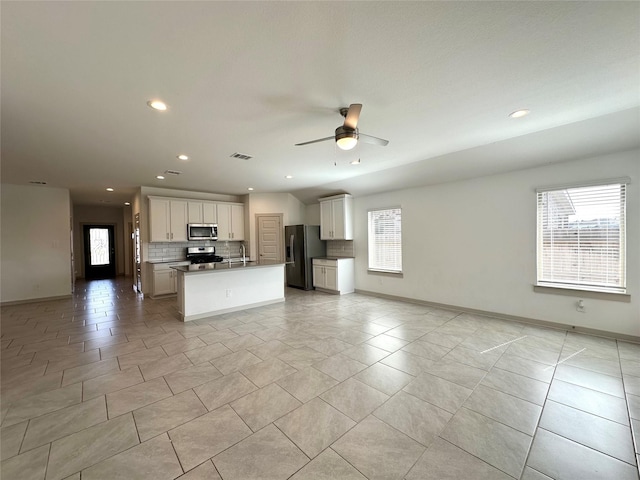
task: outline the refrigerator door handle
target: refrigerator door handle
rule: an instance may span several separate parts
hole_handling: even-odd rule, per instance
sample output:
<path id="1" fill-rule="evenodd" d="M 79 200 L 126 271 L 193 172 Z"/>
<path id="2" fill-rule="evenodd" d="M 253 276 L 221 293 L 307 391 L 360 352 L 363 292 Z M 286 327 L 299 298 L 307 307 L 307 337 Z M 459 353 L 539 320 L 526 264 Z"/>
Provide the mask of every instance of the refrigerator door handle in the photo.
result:
<path id="1" fill-rule="evenodd" d="M 290 235 L 290 239 L 289 243 L 290 249 L 290 262 L 294 264 L 295 264 L 295 260 L 294 243 L 294 234 Z"/>

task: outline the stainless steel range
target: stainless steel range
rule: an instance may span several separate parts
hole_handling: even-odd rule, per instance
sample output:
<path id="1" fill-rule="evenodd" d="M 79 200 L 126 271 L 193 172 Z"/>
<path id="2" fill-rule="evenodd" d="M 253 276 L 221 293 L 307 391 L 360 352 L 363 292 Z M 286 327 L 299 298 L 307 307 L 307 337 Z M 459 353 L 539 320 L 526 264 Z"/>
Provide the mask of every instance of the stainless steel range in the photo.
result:
<path id="1" fill-rule="evenodd" d="M 224 258 L 215 254 L 215 247 L 211 246 L 207 247 L 187 247 L 186 258 L 193 264 L 220 262 L 222 262 Z"/>

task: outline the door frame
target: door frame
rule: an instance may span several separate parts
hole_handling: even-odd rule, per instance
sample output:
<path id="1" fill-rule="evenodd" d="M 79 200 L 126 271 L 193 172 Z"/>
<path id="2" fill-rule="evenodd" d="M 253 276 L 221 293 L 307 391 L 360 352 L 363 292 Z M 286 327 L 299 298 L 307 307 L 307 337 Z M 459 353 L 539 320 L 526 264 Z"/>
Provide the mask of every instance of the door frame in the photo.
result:
<path id="1" fill-rule="evenodd" d="M 260 217 L 279 217 L 280 221 L 280 241 L 278 247 L 279 256 L 278 261 L 283 263 L 285 258 L 284 253 L 284 247 L 285 243 L 284 238 L 284 231 L 285 227 L 284 224 L 283 213 L 261 213 L 259 214 L 255 214 L 255 224 L 256 240 L 255 244 L 256 252 L 256 260 L 259 260 L 260 245 Z"/>
<path id="2" fill-rule="evenodd" d="M 117 256 L 116 258 L 117 250 L 116 246 L 117 230 L 117 225 L 110 223 L 98 223 L 90 222 L 90 223 L 81 223 L 82 233 L 82 244 L 83 278 L 87 279 L 87 267 L 90 263 L 89 259 L 90 253 L 90 249 L 87 248 L 88 237 L 88 233 L 91 228 L 105 228 L 109 230 L 110 241 L 111 245 L 111 250 L 109 254 L 109 266 L 112 266 L 112 276 L 102 277 L 103 278 L 115 278 L 117 275 Z"/>

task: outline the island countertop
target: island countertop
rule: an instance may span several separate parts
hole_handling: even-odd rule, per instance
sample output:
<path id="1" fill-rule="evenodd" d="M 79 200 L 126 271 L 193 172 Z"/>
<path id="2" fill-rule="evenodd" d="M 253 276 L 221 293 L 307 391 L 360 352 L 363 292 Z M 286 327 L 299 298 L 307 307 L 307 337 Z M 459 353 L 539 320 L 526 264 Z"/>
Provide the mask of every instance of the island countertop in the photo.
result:
<path id="1" fill-rule="evenodd" d="M 285 262 L 268 260 L 263 260 L 259 261 L 248 261 L 244 262 L 240 261 L 235 261 L 230 263 L 225 261 L 212 263 L 195 264 L 176 266 L 170 266 L 174 269 L 185 274 L 219 272 L 240 269 L 248 269 L 264 267 L 268 267 L 280 265 L 284 265 Z"/>

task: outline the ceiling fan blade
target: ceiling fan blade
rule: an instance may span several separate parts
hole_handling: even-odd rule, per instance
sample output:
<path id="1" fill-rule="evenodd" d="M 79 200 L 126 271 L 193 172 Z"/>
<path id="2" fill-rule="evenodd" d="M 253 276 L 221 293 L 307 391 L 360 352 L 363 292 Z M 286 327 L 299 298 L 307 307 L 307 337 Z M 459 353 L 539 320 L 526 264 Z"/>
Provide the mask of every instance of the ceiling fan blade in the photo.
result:
<path id="1" fill-rule="evenodd" d="M 296 144 L 293 146 L 302 146 L 310 144 L 317 143 L 329 140 L 335 140 L 335 136 L 329 136 L 331 137 L 327 137 L 310 141 Z"/>
<path id="2" fill-rule="evenodd" d="M 351 129 L 356 129 L 362 107 L 362 104 L 351 104 L 349 108 L 344 122 L 344 126 Z"/>
<path id="3" fill-rule="evenodd" d="M 389 141 L 387 140 L 372 136 L 361 133 L 359 133 L 359 138 L 362 142 L 375 145 L 384 146 L 388 145 Z"/>

